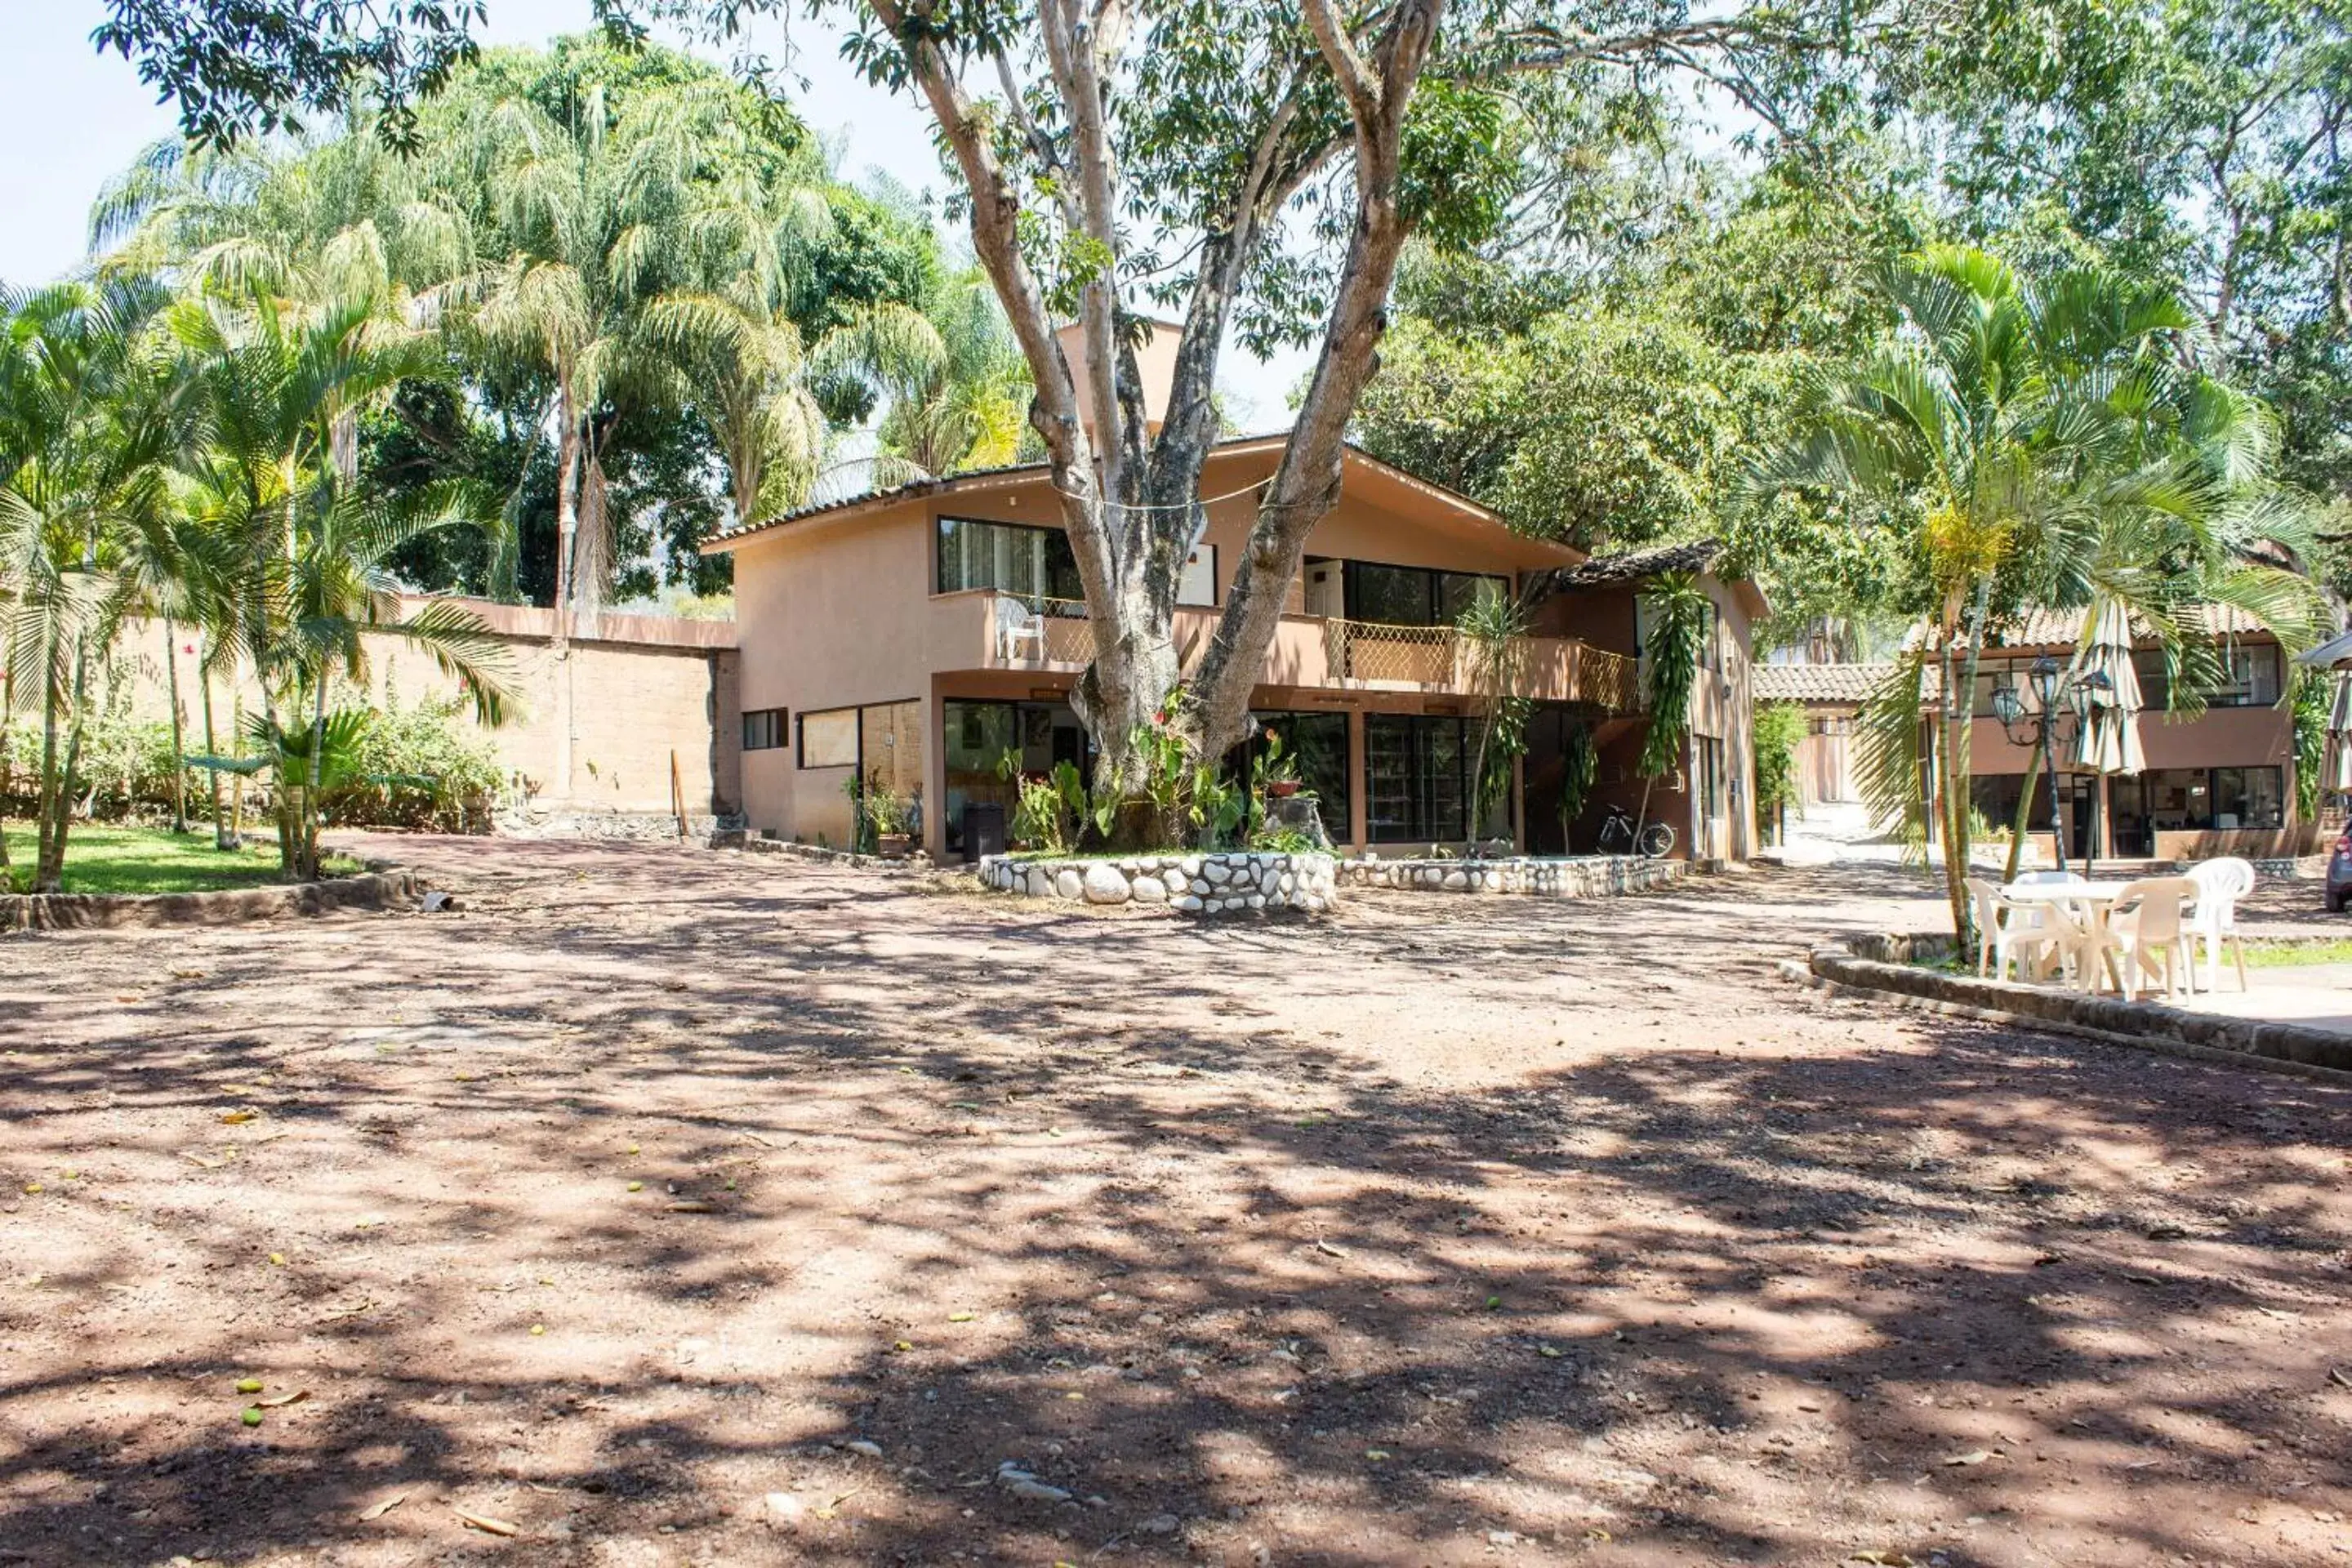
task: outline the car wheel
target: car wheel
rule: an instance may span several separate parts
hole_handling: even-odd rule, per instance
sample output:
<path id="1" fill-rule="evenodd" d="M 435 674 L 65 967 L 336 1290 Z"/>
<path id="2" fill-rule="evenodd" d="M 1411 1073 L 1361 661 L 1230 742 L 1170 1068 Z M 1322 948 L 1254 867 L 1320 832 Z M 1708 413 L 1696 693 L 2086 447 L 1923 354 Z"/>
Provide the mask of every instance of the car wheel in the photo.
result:
<path id="1" fill-rule="evenodd" d="M 2345 911 L 2346 900 L 2343 896 L 2330 893 L 2324 898 L 2327 912 L 2339 915 Z"/>

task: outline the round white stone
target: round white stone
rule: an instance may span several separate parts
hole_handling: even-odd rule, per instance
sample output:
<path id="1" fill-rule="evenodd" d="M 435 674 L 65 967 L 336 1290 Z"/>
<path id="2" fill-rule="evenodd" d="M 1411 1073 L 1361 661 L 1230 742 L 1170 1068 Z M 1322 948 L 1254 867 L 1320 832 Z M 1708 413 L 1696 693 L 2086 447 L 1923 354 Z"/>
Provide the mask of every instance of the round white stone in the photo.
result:
<path id="1" fill-rule="evenodd" d="M 1115 904 L 1126 901 L 1132 896 L 1129 878 L 1115 865 L 1106 862 L 1097 862 L 1088 866 L 1084 874 L 1082 885 L 1084 896 L 1087 902 L 1097 904 Z"/>
<path id="2" fill-rule="evenodd" d="M 1157 878 L 1147 874 L 1137 876 L 1130 884 L 1130 896 L 1138 903 L 1159 904 L 1166 902 L 1169 895 L 1166 885 Z"/>
<path id="3" fill-rule="evenodd" d="M 1057 896 L 1065 900 L 1076 900 L 1085 895 L 1085 880 L 1076 868 L 1064 867 L 1055 873 L 1055 890 Z"/>

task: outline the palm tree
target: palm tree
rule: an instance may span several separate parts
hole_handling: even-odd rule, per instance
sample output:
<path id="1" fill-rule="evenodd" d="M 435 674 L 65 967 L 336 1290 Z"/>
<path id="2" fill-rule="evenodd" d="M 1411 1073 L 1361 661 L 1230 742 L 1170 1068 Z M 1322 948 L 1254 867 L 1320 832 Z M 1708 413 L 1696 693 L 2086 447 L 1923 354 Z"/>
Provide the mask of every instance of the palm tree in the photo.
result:
<path id="1" fill-rule="evenodd" d="M 2053 532 L 2083 513 L 2100 487 L 2142 466 L 2119 451 L 2151 367 L 2175 355 L 2195 321 L 2175 296 L 2151 285 L 2092 271 L 2071 272 L 2030 289 L 2001 261 L 1979 250 L 1937 247 L 1910 258 L 1887 282 L 1903 326 L 1853 369 L 1817 375 L 1801 391 L 1801 438 L 1764 468 L 1767 485 L 1818 486 L 1887 510 L 1907 521 L 1929 608 L 1926 634 L 1872 705 L 1873 730 L 1862 747 L 1864 787 L 1882 819 L 1901 821 L 1917 844 L 1936 824 L 1955 930 L 1965 930 L 1969 910 L 1964 883 L 1969 847 L 1969 740 L 1976 667 L 1997 581 L 2027 579 Z M 1931 663 L 1941 679 L 1937 723 L 1923 736 L 1919 723 Z"/>
<path id="2" fill-rule="evenodd" d="M 740 242 L 739 194 L 720 181 L 735 138 L 730 99 L 713 87 L 645 96 L 616 116 L 608 112 L 601 87 L 578 93 L 564 121 L 520 94 L 458 104 L 439 177 L 453 199 L 476 201 L 473 226 L 490 261 L 452 291 L 467 342 L 488 366 L 543 378 L 558 447 L 557 647 L 562 650 L 575 600 L 592 620 L 609 584 L 616 545 L 606 499 L 600 445 L 625 406 L 677 405 L 686 399 L 677 367 L 646 331 L 644 313 L 652 300 L 706 282 L 711 253 Z"/>
<path id="3" fill-rule="evenodd" d="M 395 632 L 432 649 L 446 668 L 464 678 L 485 718 L 495 718 L 502 690 L 492 646 L 478 616 L 445 605 L 404 620 L 386 562 L 393 550 L 423 534 L 483 520 L 484 505 L 470 492 L 429 489 L 398 502 L 363 496 L 337 459 L 337 433 L 353 414 L 406 380 L 446 373 L 437 341 L 424 331 L 389 330 L 364 302 L 302 316 L 265 297 L 241 306 L 216 297 L 179 301 L 169 313 L 173 335 L 191 359 L 206 404 L 206 443 L 186 485 L 193 525 L 185 538 L 204 541 L 206 570 L 184 573 L 193 614 L 213 631 L 207 671 L 241 654 L 256 673 L 262 707 L 258 721 L 276 777 L 281 862 L 289 876 L 315 876 L 318 865 L 317 794 L 326 751 L 330 685 L 336 669 L 355 679 L 364 669 L 361 629 Z"/>
<path id="4" fill-rule="evenodd" d="M 945 279 L 920 311 L 896 303 L 866 307 L 819 341 L 810 370 L 824 401 L 880 405 L 874 479 L 878 484 L 900 483 L 1013 461 L 1021 446 L 1033 392 L 1030 374 L 989 285 L 976 269 Z"/>
<path id="5" fill-rule="evenodd" d="M 127 566 L 139 535 L 163 505 L 164 468 L 184 439 L 185 384 L 153 326 L 165 294 L 144 279 L 117 279 L 98 284 L 65 283 L 27 296 L 0 295 L 0 610 L 8 695 L 42 712 L 34 891 L 58 892 L 89 704 L 91 667 L 110 658 L 118 626 L 136 598 L 137 576 Z"/>

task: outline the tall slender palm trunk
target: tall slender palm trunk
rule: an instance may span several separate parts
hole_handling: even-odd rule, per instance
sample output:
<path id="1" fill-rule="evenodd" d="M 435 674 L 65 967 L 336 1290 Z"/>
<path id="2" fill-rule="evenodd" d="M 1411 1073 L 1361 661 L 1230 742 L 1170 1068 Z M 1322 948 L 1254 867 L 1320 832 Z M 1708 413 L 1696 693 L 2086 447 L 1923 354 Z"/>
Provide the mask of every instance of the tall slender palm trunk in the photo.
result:
<path id="1" fill-rule="evenodd" d="M 173 833 L 184 836 L 188 830 L 185 793 L 184 716 L 177 665 L 178 649 L 176 626 L 168 615 L 164 619 L 168 693 L 171 714 L 173 815 Z"/>
<path id="2" fill-rule="evenodd" d="M 236 844 L 224 804 L 221 769 L 215 767 L 208 770 L 211 811 L 216 850 L 236 849 Z M 207 755 L 216 758 L 220 755 L 216 739 L 208 662 L 200 656 L 197 673 L 205 748 Z"/>

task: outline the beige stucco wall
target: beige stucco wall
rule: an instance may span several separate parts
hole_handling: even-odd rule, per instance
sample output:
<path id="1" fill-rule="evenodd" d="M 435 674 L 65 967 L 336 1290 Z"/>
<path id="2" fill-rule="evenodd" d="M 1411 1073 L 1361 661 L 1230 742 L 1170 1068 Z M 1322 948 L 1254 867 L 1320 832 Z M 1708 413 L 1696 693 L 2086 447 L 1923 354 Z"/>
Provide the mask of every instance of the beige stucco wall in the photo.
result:
<path id="1" fill-rule="evenodd" d="M 658 812 L 670 808 L 672 755 L 689 813 L 734 810 L 740 791 L 733 768 L 740 731 L 731 701 L 736 675 L 732 625 L 605 616 L 599 640 L 575 641 L 561 660 L 551 650 L 551 614 L 522 607 L 471 605 L 499 630 L 510 692 L 506 723 L 490 729 L 476 724 L 469 703 L 461 708 L 457 722 L 488 742 L 509 774 L 519 778 L 535 807 L 583 811 Z M 363 635 L 367 658 L 364 700 L 409 706 L 462 696 L 460 688 L 425 650 L 394 635 Z M 170 715 L 167 644 L 163 625 L 147 621 L 126 627 L 114 663 L 134 714 L 160 721 Z M 202 718 L 191 635 L 183 628 L 177 637 L 182 711 L 191 751 L 201 751 Z M 247 668 L 236 679 L 214 682 L 214 718 L 221 742 L 227 747 L 235 703 L 258 706 L 258 691 Z"/>
<path id="2" fill-rule="evenodd" d="M 947 498 L 925 497 L 786 524 L 734 548 L 743 709 L 784 708 L 794 726 L 807 710 L 914 700 L 921 704 L 927 827 L 935 845 L 945 787 L 940 733 L 940 706 L 950 698 L 1046 699 L 1066 685 L 1066 675 L 986 668 L 993 632 L 984 595 L 933 595 L 936 524 L 941 516 L 1059 527 L 1058 502 L 1042 474 L 967 481 Z M 1517 536 L 1407 477 L 1351 458 L 1339 501 L 1309 535 L 1306 554 L 1412 566 L 1519 575 L 1576 560 L 1554 545 Z M 1708 580 L 1721 612 L 1725 672 L 1703 680 L 1694 706 L 1695 732 L 1724 738 L 1729 787 L 1715 833 L 1717 852 L 1746 857 L 1755 843 L 1747 610 L 1734 590 Z M 1360 784 L 1364 712 L 1463 711 L 1460 703 L 1415 694 L 1353 690 L 1335 700 L 1322 623 L 1307 616 L 1304 582 L 1294 582 L 1257 699 L 1260 707 L 1350 710 L 1354 774 Z M 845 844 L 855 825 L 844 788 L 850 768 L 801 769 L 791 734 L 784 746 L 742 756 L 744 812 L 754 831 Z M 1213 455 L 1202 479 L 1222 604 L 1256 515 L 1257 485 L 1275 471 L 1276 447 Z M 1576 595 L 1568 634 L 1616 651 L 1633 652 L 1631 591 Z M 1180 651 L 1213 630 L 1214 611 L 1183 608 L 1175 620 Z M 1679 793 L 1662 792 L 1652 814 L 1675 823 L 1685 845 L 1694 837 L 1687 802 Z M 1365 791 L 1351 790 L 1349 841 L 1364 842 Z"/>

